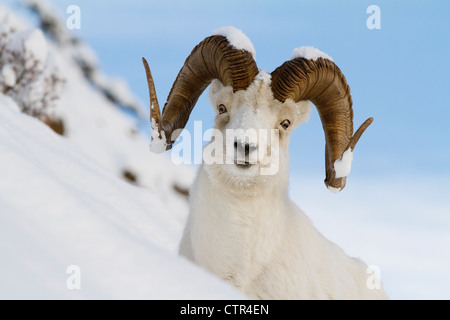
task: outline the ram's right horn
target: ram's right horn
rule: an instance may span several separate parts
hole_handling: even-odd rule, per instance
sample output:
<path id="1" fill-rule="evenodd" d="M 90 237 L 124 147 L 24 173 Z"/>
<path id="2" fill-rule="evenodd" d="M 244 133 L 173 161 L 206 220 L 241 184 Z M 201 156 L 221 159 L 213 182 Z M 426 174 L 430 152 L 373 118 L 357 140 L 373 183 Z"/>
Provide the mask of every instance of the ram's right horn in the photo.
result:
<path id="1" fill-rule="evenodd" d="M 372 122 L 374 118 L 368 118 L 353 136 L 353 121 L 352 98 L 350 94 L 350 89 L 342 72 L 337 66 L 326 54 L 322 55 L 311 59 L 300 57 L 295 58 L 286 62 L 272 72 L 272 90 L 275 98 L 282 102 L 289 98 L 297 102 L 301 100 L 310 100 L 317 108 L 325 134 L 326 144 L 325 154 L 326 172 L 325 184 L 331 191 L 340 191 L 346 186 L 346 176 L 336 175 L 335 163 L 343 157 L 344 153 L 348 150 L 352 151 L 364 131 Z"/>

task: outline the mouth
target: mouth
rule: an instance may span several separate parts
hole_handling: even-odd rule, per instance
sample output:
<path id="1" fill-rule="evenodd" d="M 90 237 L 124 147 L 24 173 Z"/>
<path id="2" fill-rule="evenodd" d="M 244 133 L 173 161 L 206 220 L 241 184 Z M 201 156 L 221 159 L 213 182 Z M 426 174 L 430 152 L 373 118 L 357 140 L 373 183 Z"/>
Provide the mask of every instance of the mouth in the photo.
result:
<path id="1" fill-rule="evenodd" d="M 253 166 L 254 164 L 251 163 L 246 161 L 242 163 L 237 163 L 239 162 L 235 161 L 235 165 L 240 168 L 243 169 L 247 169 Z"/>

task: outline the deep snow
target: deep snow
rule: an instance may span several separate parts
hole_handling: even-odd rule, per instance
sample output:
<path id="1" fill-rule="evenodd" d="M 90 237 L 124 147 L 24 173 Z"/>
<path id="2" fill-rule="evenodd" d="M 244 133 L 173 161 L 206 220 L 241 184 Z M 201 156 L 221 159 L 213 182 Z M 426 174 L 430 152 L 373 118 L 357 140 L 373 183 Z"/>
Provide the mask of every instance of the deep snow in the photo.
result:
<path id="1" fill-rule="evenodd" d="M 65 127 L 65 137 L 58 136 L 41 122 L 20 112 L 18 104 L 9 97 L 0 95 L 0 298 L 55 298 L 60 299 L 83 298 L 115 298 L 185 299 L 244 298 L 231 287 L 181 258 L 177 255 L 177 248 L 188 209 L 187 199 L 178 193 L 175 188 L 188 188 L 193 178 L 194 169 L 174 165 L 167 155 L 153 155 L 149 149 L 150 139 L 137 130 L 136 121 L 128 116 L 86 77 L 74 57 L 73 47 L 70 41 L 54 42 L 47 40 L 39 29 L 34 29 L 0 5 L 0 31 L 15 30 L 7 41 L 8 48 L 22 49 L 25 57 L 30 52 L 38 59 L 40 68 L 56 67 L 65 80 L 65 86 L 60 92 L 51 113 L 62 119 Z M 81 290 L 69 290 L 66 286 L 67 268 L 73 264 L 81 268 Z M 125 170 L 134 174 L 140 187 L 133 186 L 121 179 Z M 10 83 L 14 80 L 7 68 L 3 68 L 1 81 Z M 120 87 L 120 96 L 132 99 L 132 95 L 123 83 Z M 112 82 L 103 78 L 105 86 Z M 41 83 L 37 81 L 33 85 L 38 88 Z M 101 76 L 101 72 L 97 69 L 94 74 Z M 109 90 L 118 90 L 114 84 Z"/>
<path id="2" fill-rule="evenodd" d="M 210 299 L 243 298 L 234 289 L 183 259 L 176 254 L 178 241 L 181 233 L 182 225 L 159 196 L 150 190 L 133 186 L 115 177 L 109 170 L 93 159 L 82 149 L 67 139 L 58 136 L 41 122 L 20 112 L 17 105 L 8 97 L 0 96 L 0 252 L 1 256 L 0 273 L 0 299 L 22 298 L 55 299 L 87 298 L 91 299 L 118 298 L 181 299 Z M 66 286 L 67 275 L 66 270 L 71 264 L 81 268 L 81 290 L 69 290 Z"/>

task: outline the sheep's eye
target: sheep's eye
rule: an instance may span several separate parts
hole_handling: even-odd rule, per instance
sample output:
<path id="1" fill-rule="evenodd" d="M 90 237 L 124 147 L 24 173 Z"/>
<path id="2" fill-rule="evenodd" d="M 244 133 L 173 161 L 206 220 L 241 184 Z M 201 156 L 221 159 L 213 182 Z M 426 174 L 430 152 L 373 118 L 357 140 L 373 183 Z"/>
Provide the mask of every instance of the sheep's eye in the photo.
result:
<path id="1" fill-rule="evenodd" d="M 220 104 L 217 109 L 218 109 L 219 114 L 222 114 L 227 112 L 227 108 L 222 104 Z"/>
<path id="2" fill-rule="evenodd" d="M 292 123 L 288 120 L 287 119 L 283 120 L 280 124 L 285 130 L 287 130 L 291 124 Z"/>

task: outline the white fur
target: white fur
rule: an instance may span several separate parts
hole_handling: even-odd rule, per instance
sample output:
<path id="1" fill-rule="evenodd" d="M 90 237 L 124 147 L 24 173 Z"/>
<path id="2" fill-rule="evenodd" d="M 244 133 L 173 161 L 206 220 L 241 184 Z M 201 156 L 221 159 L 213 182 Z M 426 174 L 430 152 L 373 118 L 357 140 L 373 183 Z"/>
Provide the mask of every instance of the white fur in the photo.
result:
<path id="1" fill-rule="evenodd" d="M 289 134 L 293 129 L 308 118 L 311 108 L 308 102 L 295 103 L 291 100 L 281 103 L 274 99 L 268 78 L 262 74 L 244 91 L 233 92 L 232 88 L 223 86 L 219 81 L 214 81 L 210 90 L 210 97 L 213 107 L 223 103 L 228 109 L 228 115 L 216 115 L 216 128 L 223 131 L 230 128 L 272 128 L 286 117 L 293 123 L 288 130 L 280 133 L 280 153 L 278 174 L 270 176 L 261 176 L 257 168 L 259 163 L 248 169 L 240 169 L 234 164 L 225 165 L 215 164 L 201 166 L 191 191 L 190 214 L 180 246 L 180 254 L 232 284 L 251 298 L 260 299 L 380 299 L 387 297 L 382 289 L 368 289 L 366 284 L 371 274 L 367 273 L 367 266 L 358 259 L 350 258 L 337 246 L 319 233 L 308 218 L 288 197 L 288 156 Z M 226 125 L 223 117 L 229 120 Z"/>

